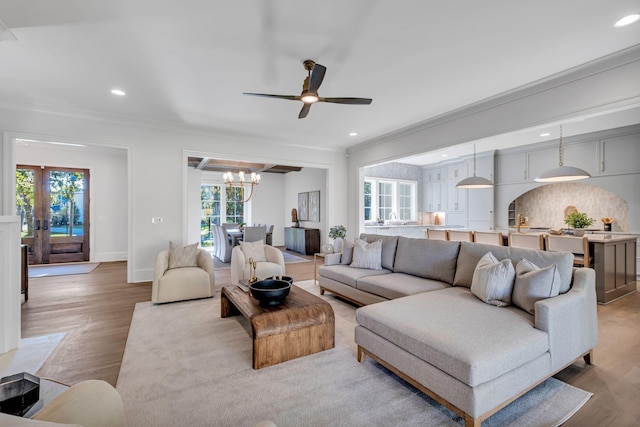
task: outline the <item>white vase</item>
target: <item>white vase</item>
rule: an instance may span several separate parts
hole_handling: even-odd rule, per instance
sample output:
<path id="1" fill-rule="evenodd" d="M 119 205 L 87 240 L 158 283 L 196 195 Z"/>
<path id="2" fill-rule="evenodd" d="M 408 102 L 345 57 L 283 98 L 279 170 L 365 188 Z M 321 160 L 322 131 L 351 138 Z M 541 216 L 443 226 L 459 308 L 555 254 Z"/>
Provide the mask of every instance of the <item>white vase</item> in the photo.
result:
<path id="1" fill-rule="evenodd" d="M 344 241 L 343 238 L 337 237 L 339 238 L 334 239 L 333 245 L 333 249 L 335 253 L 341 253 L 343 248 Z"/>

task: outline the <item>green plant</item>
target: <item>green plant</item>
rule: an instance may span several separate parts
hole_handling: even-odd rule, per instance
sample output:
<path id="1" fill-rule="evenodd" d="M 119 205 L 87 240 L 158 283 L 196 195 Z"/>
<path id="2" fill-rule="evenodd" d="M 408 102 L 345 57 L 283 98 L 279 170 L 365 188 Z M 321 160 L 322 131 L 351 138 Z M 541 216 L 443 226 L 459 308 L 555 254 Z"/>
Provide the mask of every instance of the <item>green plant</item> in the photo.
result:
<path id="1" fill-rule="evenodd" d="M 329 237 L 333 239 L 340 238 L 345 238 L 347 232 L 345 227 L 341 225 L 331 227 L 329 231 Z"/>
<path id="2" fill-rule="evenodd" d="M 586 228 L 593 224 L 596 221 L 592 218 L 589 218 L 586 213 L 576 212 L 568 214 L 564 221 L 567 224 L 571 227 L 576 228 Z"/>

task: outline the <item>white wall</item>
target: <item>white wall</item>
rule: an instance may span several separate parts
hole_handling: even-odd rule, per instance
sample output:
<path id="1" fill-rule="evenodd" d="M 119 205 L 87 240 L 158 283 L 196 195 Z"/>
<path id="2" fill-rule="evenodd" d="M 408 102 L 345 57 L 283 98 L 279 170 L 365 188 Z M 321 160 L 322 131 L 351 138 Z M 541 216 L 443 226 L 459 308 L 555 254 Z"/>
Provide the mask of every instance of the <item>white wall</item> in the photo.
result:
<path id="1" fill-rule="evenodd" d="M 273 246 L 284 246 L 284 227 L 289 225 L 282 220 L 284 219 L 283 212 L 287 212 L 287 205 L 285 201 L 289 190 L 285 183 L 287 174 L 261 173 L 261 180 L 259 186 L 254 188 L 254 196 L 250 204 L 250 220 L 249 224 L 257 223 L 274 224 L 272 239 Z"/>
<path id="2" fill-rule="evenodd" d="M 325 243 L 328 237 L 328 225 L 332 218 L 327 218 L 331 209 L 327 202 L 327 176 L 325 170 L 318 169 L 305 168 L 299 172 L 292 172 L 287 174 L 285 178 L 286 194 L 285 204 L 286 208 L 283 217 L 286 227 L 290 227 L 294 224 L 291 221 L 291 210 L 298 207 L 298 193 L 316 191 L 320 190 L 320 222 L 300 221 L 300 226 L 307 228 L 316 228 L 320 229 L 320 237 L 321 245 Z"/>
<path id="3" fill-rule="evenodd" d="M 15 155 L 16 163 L 25 165 L 62 167 L 90 169 L 90 260 L 100 262 L 122 260 L 127 259 L 128 201 L 127 194 L 127 152 L 123 149 L 119 149 L 96 147 L 74 147 L 34 143 L 24 143 L 20 142 L 15 145 Z"/>
<path id="4" fill-rule="evenodd" d="M 128 243 L 129 248 L 128 281 L 135 282 L 152 280 L 155 255 L 167 246 L 169 240 L 184 241 L 187 237 L 187 184 L 186 155 L 202 155 L 207 157 L 234 160 L 248 159 L 246 153 L 251 153 L 251 159 L 261 162 L 317 168 L 330 170 L 330 191 L 325 191 L 328 201 L 325 205 L 334 206 L 344 210 L 346 205 L 345 173 L 346 167 L 344 152 L 270 144 L 260 140 L 239 139 L 229 135 L 157 123 L 136 123 L 123 118 L 101 117 L 75 111 L 62 112 L 34 111 L 13 106 L 0 105 L 0 131 L 3 135 L 1 201 L 2 213 L 13 212 L 15 192 L 15 145 L 13 139 L 17 137 L 81 142 L 89 145 L 128 149 L 129 228 Z M 151 217 L 162 217 L 164 222 L 152 224 Z"/>

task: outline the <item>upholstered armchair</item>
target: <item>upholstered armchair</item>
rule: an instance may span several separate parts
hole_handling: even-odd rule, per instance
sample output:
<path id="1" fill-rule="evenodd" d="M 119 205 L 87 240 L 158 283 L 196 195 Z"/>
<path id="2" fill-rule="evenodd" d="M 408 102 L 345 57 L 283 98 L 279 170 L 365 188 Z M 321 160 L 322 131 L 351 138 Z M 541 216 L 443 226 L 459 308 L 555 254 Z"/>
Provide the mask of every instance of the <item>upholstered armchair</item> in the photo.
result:
<path id="1" fill-rule="evenodd" d="M 212 257 L 207 251 L 197 248 L 197 244 L 181 247 L 172 244 L 170 249 L 162 251 L 156 256 L 152 289 L 152 303 L 161 303 L 210 297 L 214 296 L 215 291 L 214 265 Z"/>
<path id="2" fill-rule="evenodd" d="M 285 275 L 285 266 L 283 254 L 280 250 L 272 246 L 265 245 L 263 241 L 255 242 L 243 242 L 238 246 L 234 247 L 232 251 L 231 264 L 231 284 L 238 284 L 240 280 L 248 280 L 250 276 L 249 258 L 253 258 L 256 263 L 256 277 L 259 279 L 271 278 L 272 276 Z"/>
<path id="3" fill-rule="evenodd" d="M 214 245 L 214 256 L 224 263 L 230 262 L 231 257 L 231 253 L 233 246 L 230 241 L 229 236 L 225 228 L 219 225 L 212 224 L 213 237 Z"/>
<path id="4" fill-rule="evenodd" d="M 116 389 L 106 382 L 101 380 L 87 380 L 74 385 L 54 398 L 31 418 L 26 418 L 0 413 L 0 426 L 31 426 L 35 427 L 58 426 L 113 427 L 123 427 L 125 423 L 125 417 L 122 399 Z"/>

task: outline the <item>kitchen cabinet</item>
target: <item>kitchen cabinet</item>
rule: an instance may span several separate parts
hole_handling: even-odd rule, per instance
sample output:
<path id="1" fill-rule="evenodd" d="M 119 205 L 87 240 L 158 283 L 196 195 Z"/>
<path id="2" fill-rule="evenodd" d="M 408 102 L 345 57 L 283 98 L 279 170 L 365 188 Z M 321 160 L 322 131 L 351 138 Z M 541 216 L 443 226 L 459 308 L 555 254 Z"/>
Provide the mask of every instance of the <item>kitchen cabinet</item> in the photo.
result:
<path id="1" fill-rule="evenodd" d="M 447 183 L 447 212 L 454 211 L 465 211 L 466 209 L 467 191 L 469 190 L 458 188 L 456 186 L 459 181 L 458 179 L 450 179 Z"/>
<path id="2" fill-rule="evenodd" d="M 628 135 L 602 140 L 600 148 L 600 164 L 599 169 L 600 173 L 609 174 L 636 173 L 640 172 L 640 145 L 638 142 L 638 134 Z"/>
<path id="3" fill-rule="evenodd" d="M 462 180 L 468 176 L 467 169 L 467 165 L 465 162 L 461 162 L 447 166 L 447 179 L 451 179 Z"/>
<path id="4" fill-rule="evenodd" d="M 605 304 L 637 290 L 637 281 L 636 236 L 621 236 L 602 234 L 588 235 L 588 237 L 593 259 L 593 265 L 596 275 L 596 291 L 598 303 Z"/>
<path id="5" fill-rule="evenodd" d="M 527 175 L 527 170 L 526 153 L 522 152 L 517 152 L 513 153 L 500 154 L 497 158 L 496 177 L 497 178 L 494 183 L 506 184 L 523 182 L 528 180 Z"/>

